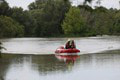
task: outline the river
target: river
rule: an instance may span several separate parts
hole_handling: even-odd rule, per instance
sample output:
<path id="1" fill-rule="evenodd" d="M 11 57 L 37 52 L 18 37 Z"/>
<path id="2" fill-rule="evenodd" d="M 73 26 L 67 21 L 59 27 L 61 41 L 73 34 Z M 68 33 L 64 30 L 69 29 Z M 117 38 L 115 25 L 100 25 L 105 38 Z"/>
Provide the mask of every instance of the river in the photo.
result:
<path id="1" fill-rule="evenodd" d="M 6 53 L 24 54 L 38 54 L 36 55 L 45 54 L 54 54 L 55 50 L 60 46 L 65 44 L 65 42 L 70 38 L 9 38 L 7 39 L 1 39 L 2 43 L 3 43 L 3 47 L 4 47 L 8 50 L 4 50 L 1 52 Z M 80 48 L 81 54 L 91 53 L 95 53 L 103 51 L 110 50 L 120 49 L 120 37 L 116 36 L 100 36 L 96 37 L 87 37 L 75 38 L 71 38 L 69 39 L 74 39 L 77 47 L 79 50 Z"/>
<path id="2" fill-rule="evenodd" d="M 0 80 L 119 80 L 120 78 L 120 37 L 118 36 L 100 36 L 96 37 L 90 37 L 72 38 L 76 41 L 77 48 L 81 50 L 80 55 L 75 55 L 69 56 L 71 55 L 65 56 L 66 55 L 58 56 L 60 55 L 55 55 L 54 50 L 55 52 L 56 48 L 64 44 L 68 38 L 17 38 L 1 39 L 3 45 L 7 50 L 2 51 L 3 53 L 0 59 Z"/>

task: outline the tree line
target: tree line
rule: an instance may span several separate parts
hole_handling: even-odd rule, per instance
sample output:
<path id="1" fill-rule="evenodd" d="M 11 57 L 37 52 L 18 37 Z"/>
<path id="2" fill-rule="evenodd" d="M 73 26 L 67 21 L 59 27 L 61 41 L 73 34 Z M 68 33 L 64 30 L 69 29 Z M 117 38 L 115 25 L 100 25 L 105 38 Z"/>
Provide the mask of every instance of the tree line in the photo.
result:
<path id="1" fill-rule="evenodd" d="M 82 5 L 76 6 L 72 6 L 69 0 L 37 0 L 34 2 L 30 3 L 28 7 L 29 8 L 28 10 L 24 10 L 20 7 L 15 7 L 11 8 L 8 3 L 4 0 L 1 0 L 0 5 L 0 38 L 9 37 L 50 37 L 69 36 L 88 36 L 105 35 L 103 34 L 112 35 L 119 35 L 120 33 L 120 10 L 114 9 L 107 9 L 104 7 L 97 7 L 94 9 L 87 5 L 86 4 Z M 86 0 L 85 3 L 87 2 L 86 1 L 90 2 L 91 0 Z"/>
<path id="2" fill-rule="evenodd" d="M 63 22 L 62 26 L 65 34 L 70 35 L 85 36 L 89 36 L 104 35 L 104 34 L 109 35 L 119 35 L 120 33 L 120 10 L 114 9 L 110 8 L 112 9 L 107 9 L 103 7 L 97 7 L 94 9 L 93 9 L 90 7 L 86 5 L 82 6 L 80 5 L 77 7 L 71 7 L 68 12 L 67 14 L 66 12 L 66 16 Z"/>

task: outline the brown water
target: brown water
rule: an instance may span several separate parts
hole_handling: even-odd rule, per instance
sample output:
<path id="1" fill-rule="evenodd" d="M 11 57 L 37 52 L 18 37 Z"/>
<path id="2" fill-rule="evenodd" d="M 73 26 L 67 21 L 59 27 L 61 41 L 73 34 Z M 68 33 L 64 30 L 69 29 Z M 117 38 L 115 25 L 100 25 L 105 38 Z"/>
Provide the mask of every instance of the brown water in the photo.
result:
<path id="1" fill-rule="evenodd" d="M 91 37 L 77 38 L 73 38 L 77 44 L 77 48 L 81 50 L 81 51 L 80 55 L 72 56 L 56 56 L 54 52 L 58 46 L 62 45 L 66 42 L 67 38 L 16 38 L 6 39 L 2 39 L 3 45 L 8 50 L 4 50 L 1 52 L 5 52 L 1 55 L 0 62 L 0 80 L 120 80 L 120 37 L 116 36 L 105 36 L 101 37 Z"/>

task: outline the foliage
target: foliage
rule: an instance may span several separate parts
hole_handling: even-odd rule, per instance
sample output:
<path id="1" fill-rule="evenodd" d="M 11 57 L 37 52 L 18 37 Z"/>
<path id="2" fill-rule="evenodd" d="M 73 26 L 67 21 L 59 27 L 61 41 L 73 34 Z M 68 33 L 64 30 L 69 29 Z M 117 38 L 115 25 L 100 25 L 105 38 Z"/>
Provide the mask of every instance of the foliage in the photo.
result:
<path id="1" fill-rule="evenodd" d="M 87 3 L 90 3 L 94 0 L 84 0 L 84 3 L 85 4 L 74 7 L 76 6 L 71 6 L 71 2 L 70 4 L 69 0 L 36 0 L 28 6 L 29 10 L 24 10 L 20 7 L 16 7 L 10 8 L 8 4 L 5 0 L 1 0 L 0 5 L 0 37 L 25 37 L 34 37 L 32 36 L 38 37 L 42 37 L 61 36 L 91 36 L 108 34 L 109 35 L 119 35 L 120 33 L 120 10 L 114 9 L 106 9 L 106 8 L 101 6 L 99 7 L 95 7 L 95 9 L 94 9 L 87 5 Z M 98 0 L 99 4 L 101 0 Z"/>
<path id="2" fill-rule="evenodd" d="M 84 0 L 84 3 L 82 4 L 86 5 L 87 2 L 90 3 L 94 0 Z"/>
<path id="3" fill-rule="evenodd" d="M 25 36 L 32 36 L 34 32 L 34 27 L 36 26 L 36 22 L 35 21 L 28 11 L 24 11 L 22 10 L 24 9 L 15 7 L 11 9 L 11 17 L 25 27 L 24 30 Z"/>
<path id="4" fill-rule="evenodd" d="M 80 34 L 84 34 L 86 26 L 86 24 L 85 17 L 84 17 L 79 14 L 81 14 L 81 10 L 80 12 L 79 8 L 73 7 L 71 7 L 69 11 L 66 15 L 66 17 L 64 21 L 62 26 L 65 33 L 65 34 L 69 35 L 67 34 L 75 34 L 73 35 Z"/>
<path id="5" fill-rule="evenodd" d="M 66 17 L 62 25 L 62 26 L 64 30 L 65 34 L 73 35 L 77 35 L 76 34 L 80 36 L 86 36 L 101 35 L 107 34 L 109 35 L 120 34 L 120 12 L 119 10 L 111 9 L 107 9 L 103 7 L 97 7 L 94 9 L 93 9 L 88 6 L 84 5 L 82 6 L 74 7 L 70 8 L 69 12 L 66 15 Z M 82 23 L 84 24 L 79 24 Z"/>
<path id="6" fill-rule="evenodd" d="M 24 35 L 23 27 L 24 29 L 24 27 L 15 21 L 11 18 L 6 16 L 0 16 L 0 37 L 20 37 Z"/>
<path id="7" fill-rule="evenodd" d="M 116 12 L 116 14 L 114 16 L 114 26 L 113 24 L 114 30 L 115 35 L 116 34 L 120 34 L 120 11 Z"/>
<path id="8" fill-rule="evenodd" d="M 29 5 L 30 11 L 32 15 L 36 21 L 37 22 L 37 26 L 35 30 L 36 35 L 39 36 L 53 36 L 58 35 L 63 33 L 62 29 L 61 24 L 65 16 L 65 13 L 69 10 L 70 4 L 70 2 L 68 1 L 56 0 L 52 1 L 54 0 L 47 0 L 49 1 L 45 0 L 47 1 L 36 1 L 36 3 L 32 3 Z M 35 8 L 31 8 L 33 9 L 30 8 L 33 7 Z M 35 7 L 33 6 L 37 6 Z"/>
<path id="9" fill-rule="evenodd" d="M 8 4 L 5 0 L 1 0 L 0 5 L 0 15 L 9 15 L 10 11 L 10 8 Z"/>

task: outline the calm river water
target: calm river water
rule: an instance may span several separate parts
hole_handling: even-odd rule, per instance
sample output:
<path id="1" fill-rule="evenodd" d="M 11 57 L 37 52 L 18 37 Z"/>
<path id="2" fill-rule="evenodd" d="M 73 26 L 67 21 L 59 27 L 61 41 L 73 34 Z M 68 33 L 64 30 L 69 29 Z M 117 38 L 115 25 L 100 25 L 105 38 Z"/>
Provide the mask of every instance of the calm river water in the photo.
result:
<path id="1" fill-rule="evenodd" d="M 56 56 L 54 52 L 59 45 L 64 45 L 64 44 L 68 38 L 17 38 L 1 39 L 2 43 L 3 41 L 3 45 L 7 50 L 2 51 L 3 53 L 0 59 L 0 80 L 120 80 L 120 37 L 118 36 L 104 36 L 102 37 L 89 37 L 77 38 L 73 38 L 77 44 L 77 48 L 81 50 L 81 51 L 80 55 L 65 56 L 65 55 L 60 56 Z"/>

